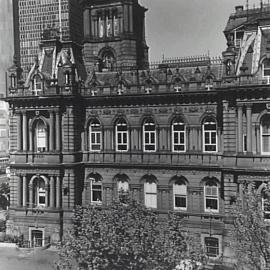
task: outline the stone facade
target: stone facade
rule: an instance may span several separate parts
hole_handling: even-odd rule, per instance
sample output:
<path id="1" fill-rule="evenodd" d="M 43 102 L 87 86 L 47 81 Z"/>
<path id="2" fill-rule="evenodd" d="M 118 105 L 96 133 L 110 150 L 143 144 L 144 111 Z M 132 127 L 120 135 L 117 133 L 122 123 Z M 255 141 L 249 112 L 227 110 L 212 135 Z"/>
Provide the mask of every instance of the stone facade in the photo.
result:
<path id="1" fill-rule="evenodd" d="M 15 234 L 22 234 L 33 245 L 38 236 L 55 241 L 61 238 L 65 227 L 70 225 L 72 212 L 76 204 L 89 204 L 106 205 L 119 198 L 121 192 L 128 193 L 134 198 L 164 216 L 171 210 L 183 216 L 187 227 L 201 238 L 213 263 L 232 265 L 229 232 L 231 224 L 230 210 L 244 183 L 256 182 L 261 187 L 269 181 L 270 139 L 270 100 L 267 67 L 268 56 L 267 33 L 260 17 L 256 18 L 257 10 L 249 10 L 254 31 L 254 20 L 257 24 L 256 45 L 250 50 L 240 51 L 234 38 L 235 26 L 240 32 L 241 23 L 231 26 L 235 19 L 245 17 L 247 13 L 238 11 L 230 17 L 225 33 L 228 40 L 228 47 L 221 59 L 211 59 L 207 56 L 183 58 L 163 62 L 143 69 L 138 65 L 139 52 L 132 49 L 129 56 L 133 62 L 129 69 L 105 61 L 109 66 L 97 67 L 92 52 L 104 47 L 105 41 L 93 38 L 91 19 L 101 26 L 108 22 L 106 18 L 111 19 L 113 24 L 118 7 L 116 1 L 107 6 L 101 1 L 96 1 L 94 7 L 84 6 L 84 22 L 85 44 L 82 52 L 72 43 L 62 44 L 56 36 L 42 42 L 42 59 L 34 64 L 25 83 L 19 82 L 20 69 L 15 63 L 8 73 L 8 90 L 6 100 L 10 105 L 11 200 L 9 230 Z M 135 44 L 132 36 L 126 35 L 122 41 L 109 35 L 111 49 L 115 44 L 113 59 L 123 59 L 131 47 L 122 47 L 123 43 Z M 133 7 L 141 17 L 145 10 L 135 1 L 126 1 L 130 15 Z M 243 33 L 238 33 L 235 37 L 245 37 L 248 27 L 242 29 Z M 97 21 L 93 14 L 106 14 Z M 258 16 L 270 16 L 262 11 Z M 246 43 L 249 38 L 243 38 L 241 42 Z M 253 53 L 254 61 L 248 61 Z M 237 75 L 238 65 L 241 72 Z"/>

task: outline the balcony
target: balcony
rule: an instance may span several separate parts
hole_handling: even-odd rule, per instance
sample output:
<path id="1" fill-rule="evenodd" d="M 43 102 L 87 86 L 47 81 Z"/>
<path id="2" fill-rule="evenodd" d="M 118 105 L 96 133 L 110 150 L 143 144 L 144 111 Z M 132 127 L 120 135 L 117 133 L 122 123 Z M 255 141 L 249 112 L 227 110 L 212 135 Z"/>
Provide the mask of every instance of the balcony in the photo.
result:
<path id="1" fill-rule="evenodd" d="M 29 152 L 14 152 L 10 154 L 10 162 L 14 164 L 14 163 L 19 164 L 33 163 L 40 164 L 53 164 L 62 163 L 62 155 L 61 153 L 53 152 L 43 152 L 39 153 Z"/>
<path id="2" fill-rule="evenodd" d="M 190 167 L 188 166 L 209 167 L 217 167 L 221 164 L 222 160 L 222 156 L 218 154 L 202 153 L 179 153 L 149 152 L 151 153 L 143 152 L 115 152 L 107 151 L 98 153 L 92 152 L 88 152 L 84 154 L 84 162 L 88 163 L 103 164 L 125 164 L 148 165 L 152 165 L 163 166 L 161 165 L 180 166 L 178 165 Z"/>

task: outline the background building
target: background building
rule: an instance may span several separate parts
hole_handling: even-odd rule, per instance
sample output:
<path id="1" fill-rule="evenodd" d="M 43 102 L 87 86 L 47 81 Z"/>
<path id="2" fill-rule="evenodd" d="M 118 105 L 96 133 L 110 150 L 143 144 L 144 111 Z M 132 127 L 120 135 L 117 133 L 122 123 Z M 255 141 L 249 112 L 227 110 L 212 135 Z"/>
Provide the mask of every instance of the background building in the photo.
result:
<path id="1" fill-rule="evenodd" d="M 6 100 L 10 105 L 11 204 L 8 228 L 10 234 L 22 235 L 32 245 L 43 245 L 47 240 L 56 241 L 62 237 L 65 227 L 69 226 L 73 209 L 76 204 L 107 205 L 124 192 L 165 216 L 170 209 L 183 216 L 187 226 L 205 245 L 212 267 L 221 264 L 231 267 L 230 236 L 231 218 L 229 214 L 231 206 L 244 185 L 255 182 L 259 193 L 264 197 L 264 188 L 270 177 L 269 156 L 270 97 L 269 90 L 270 77 L 269 68 L 270 15 L 268 6 L 257 9 L 244 10 L 242 6 L 238 6 L 230 17 L 224 32 L 228 45 L 221 58 L 212 59 L 207 56 L 168 59 L 154 65 L 148 65 L 147 49 L 143 33 L 143 21 L 145 9 L 139 5 L 137 0 L 112 1 L 93 1 L 91 7 L 84 1 L 84 46 L 82 51 L 72 42 L 63 42 L 54 29 L 45 29 L 40 48 L 40 58 L 35 61 L 23 85 L 18 81 L 20 70 L 16 63 L 8 70 L 8 88 Z M 266 215 L 269 210 L 262 200 L 263 208 Z"/>
<path id="2" fill-rule="evenodd" d="M 39 44 L 43 35 L 45 30 L 53 29 L 57 30 L 59 36 L 62 41 L 72 41 L 80 44 L 82 41 L 82 11 L 79 4 L 79 1 L 75 0 L 37 0 L 33 1 L 23 0 L 13 0 L 14 18 L 15 48 L 15 53 L 22 68 L 24 77 L 27 75 L 39 52 Z"/>

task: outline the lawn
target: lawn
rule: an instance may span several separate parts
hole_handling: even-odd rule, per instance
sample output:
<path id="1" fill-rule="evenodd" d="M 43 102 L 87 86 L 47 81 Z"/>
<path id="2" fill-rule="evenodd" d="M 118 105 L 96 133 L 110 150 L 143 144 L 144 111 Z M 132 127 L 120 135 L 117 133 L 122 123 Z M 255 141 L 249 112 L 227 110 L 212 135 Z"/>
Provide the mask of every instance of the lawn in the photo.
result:
<path id="1" fill-rule="evenodd" d="M 25 250 L 14 248 L 4 248 L 0 247 L 0 270 L 55 270 L 54 263 L 57 259 L 57 255 L 56 251 L 48 249 L 46 250 Z"/>

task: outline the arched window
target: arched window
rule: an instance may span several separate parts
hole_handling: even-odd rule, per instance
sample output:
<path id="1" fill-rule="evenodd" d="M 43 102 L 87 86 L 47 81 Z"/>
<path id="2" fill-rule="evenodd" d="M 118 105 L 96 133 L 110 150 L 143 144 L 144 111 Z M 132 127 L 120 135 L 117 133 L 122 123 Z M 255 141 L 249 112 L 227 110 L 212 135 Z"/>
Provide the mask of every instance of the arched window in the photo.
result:
<path id="1" fill-rule="evenodd" d="M 145 120 L 144 124 L 143 125 L 143 151 L 148 152 L 155 152 L 156 150 L 156 126 L 152 118 L 149 119 Z"/>
<path id="2" fill-rule="evenodd" d="M 104 71 L 109 71 L 113 70 L 115 59 L 113 52 L 111 50 L 107 50 L 103 52 L 101 59 L 102 63 L 101 61 L 101 70 Z"/>
<path id="3" fill-rule="evenodd" d="M 215 120 L 211 118 L 206 118 L 203 124 L 203 151 L 206 152 L 217 152 L 217 127 L 216 122 Z"/>
<path id="4" fill-rule="evenodd" d="M 145 206 L 149 208 L 157 208 L 157 186 L 156 182 L 151 179 L 146 179 L 145 183 L 144 184 L 144 190 Z"/>
<path id="5" fill-rule="evenodd" d="M 46 206 L 46 198 L 45 181 L 40 177 L 39 177 L 35 179 L 34 186 L 34 202 L 35 206 L 40 207 L 42 208 Z"/>
<path id="6" fill-rule="evenodd" d="M 204 187 L 204 200 L 205 212 L 218 212 L 219 210 L 219 196 L 218 187 L 216 182 L 212 180 L 207 180 Z"/>
<path id="7" fill-rule="evenodd" d="M 43 152 L 47 150 L 47 133 L 45 124 L 42 120 L 38 120 L 36 123 L 35 134 L 36 142 L 35 140 L 36 150 L 38 152 Z"/>
<path id="8" fill-rule="evenodd" d="M 267 78 L 267 82 L 269 85 L 270 81 L 270 59 L 265 59 L 262 64 L 262 74 L 263 78 Z"/>
<path id="9" fill-rule="evenodd" d="M 10 86 L 11 88 L 15 88 L 16 86 L 16 75 L 12 73 L 10 76 Z"/>
<path id="10" fill-rule="evenodd" d="M 263 116 L 261 120 L 261 153 L 264 154 L 270 154 L 270 114 L 267 114 Z"/>
<path id="11" fill-rule="evenodd" d="M 181 180 L 176 180 L 173 185 L 174 206 L 174 209 L 179 210 L 187 210 L 187 187 L 185 182 Z"/>
<path id="12" fill-rule="evenodd" d="M 38 75 L 38 74 L 34 76 L 33 81 L 33 87 L 32 89 L 33 95 L 38 96 L 42 90 L 42 81 L 40 75 Z"/>
<path id="13" fill-rule="evenodd" d="M 186 128 L 184 122 L 179 119 L 176 119 L 172 124 L 172 151 L 175 152 L 185 152 L 186 150 Z"/>
<path id="14" fill-rule="evenodd" d="M 119 179 L 117 183 L 117 188 L 119 201 L 125 203 L 127 201 L 129 193 L 129 184 L 127 180 L 123 179 Z"/>
<path id="15" fill-rule="evenodd" d="M 90 179 L 91 183 L 91 203 L 97 204 L 101 204 L 102 202 L 102 183 L 101 179 L 96 178 L 92 178 Z"/>
<path id="16" fill-rule="evenodd" d="M 127 124 L 123 118 L 116 123 L 116 151 L 122 152 L 127 151 L 128 151 L 128 142 L 129 144 L 128 129 Z"/>
<path id="17" fill-rule="evenodd" d="M 100 122 L 96 119 L 92 121 L 91 120 L 89 127 L 89 150 L 95 152 L 101 151 L 102 139 L 102 135 Z"/>

